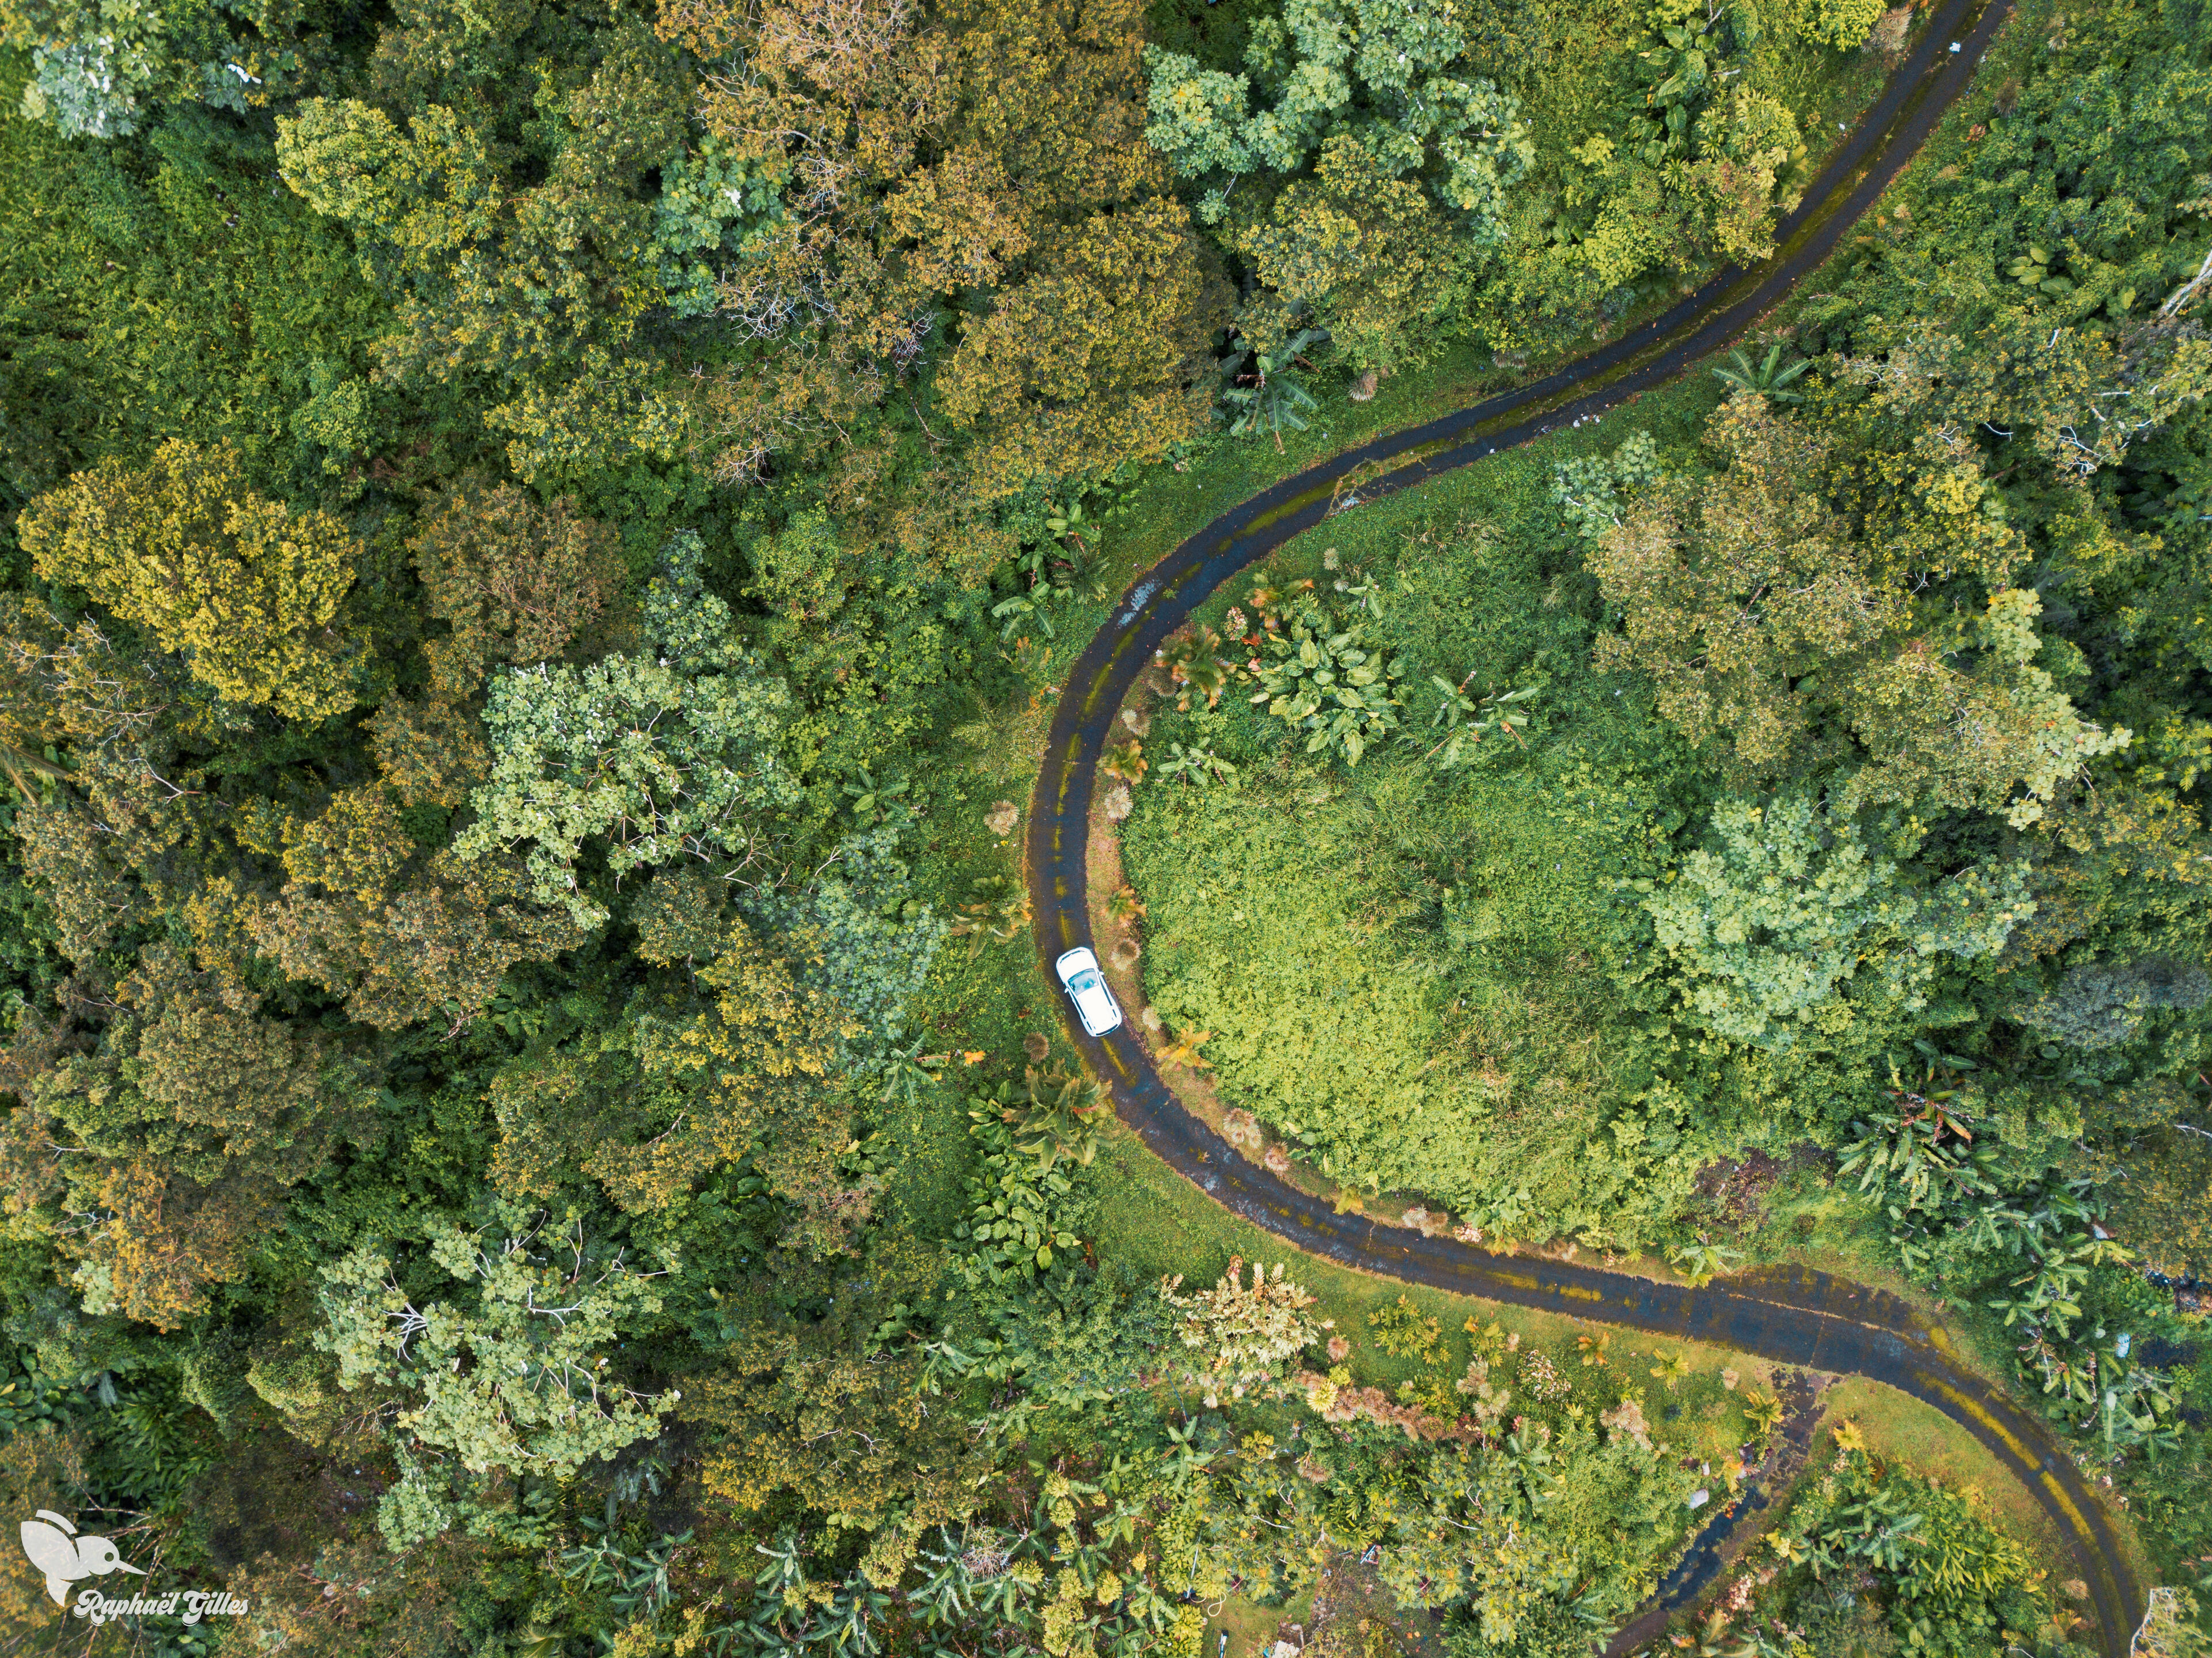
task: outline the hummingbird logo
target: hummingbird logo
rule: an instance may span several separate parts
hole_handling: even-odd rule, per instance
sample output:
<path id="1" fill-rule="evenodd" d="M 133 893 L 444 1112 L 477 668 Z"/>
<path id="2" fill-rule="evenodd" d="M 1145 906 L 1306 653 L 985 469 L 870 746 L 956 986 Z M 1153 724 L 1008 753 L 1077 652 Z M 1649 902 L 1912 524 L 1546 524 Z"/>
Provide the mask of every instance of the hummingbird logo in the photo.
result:
<path id="1" fill-rule="evenodd" d="M 33 1564 L 46 1576 L 48 1592 L 58 1604 L 66 1604 L 70 1584 L 82 1578 L 119 1570 L 140 1576 L 148 1575 L 144 1570 L 123 1562 L 114 1543 L 103 1537 L 77 1534 L 74 1523 L 51 1510 L 39 1509 L 39 1518 L 20 1523 L 21 1546 Z"/>

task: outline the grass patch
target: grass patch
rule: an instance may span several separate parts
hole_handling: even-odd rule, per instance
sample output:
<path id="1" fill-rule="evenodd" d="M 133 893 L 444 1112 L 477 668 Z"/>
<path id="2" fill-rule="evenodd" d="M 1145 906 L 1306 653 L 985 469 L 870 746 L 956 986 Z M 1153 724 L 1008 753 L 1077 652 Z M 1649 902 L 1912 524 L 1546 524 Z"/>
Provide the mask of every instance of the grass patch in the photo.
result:
<path id="1" fill-rule="evenodd" d="M 1150 907 L 1146 993 L 1175 1025 L 1207 1031 L 1224 1099 L 1267 1121 L 1324 1175 L 1367 1191 L 1419 1190 L 1504 1236 L 1647 1238 L 1685 1201 L 1690 1170 L 1680 1135 L 1644 1108 L 1655 1084 L 1638 1014 L 1619 992 L 1646 926 L 1620 881 L 1660 877 L 1675 831 L 1701 809 L 1707 787 L 1639 686 L 1591 672 L 1588 653 L 1603 612 L 1548 493 L 1553 464 L 1648 430 L 1674 466 L 1695 465 L 1694 434 L 1716 389 L 1692 380 L 1597 422 L 1329 521 L 1210 601 L 1200 619 L 1218 628 L 1252 587 L 1311 578 L 1338 616 L 1401 662 L 1403 744 L 1371 753 L 1354 769 L 1296 750 L 1284 726 L 1231 693 L 1218 709 L 1159 716 L 1150 745 L 1204 744 L 1243 768 L 1232 781 L 1209 788 L 1146 782 L 1123 837 L 1128 873 Z M 1425 758 L 1441 695 L 1431 676 L 1479 693 L 1534 689 L 1537 728 L 1525 750 L 1493 733 L 1463 769 L 1439 773 Z M 1372 581 L 1380 589 L 1364 607 L 1340 595 Z"/>

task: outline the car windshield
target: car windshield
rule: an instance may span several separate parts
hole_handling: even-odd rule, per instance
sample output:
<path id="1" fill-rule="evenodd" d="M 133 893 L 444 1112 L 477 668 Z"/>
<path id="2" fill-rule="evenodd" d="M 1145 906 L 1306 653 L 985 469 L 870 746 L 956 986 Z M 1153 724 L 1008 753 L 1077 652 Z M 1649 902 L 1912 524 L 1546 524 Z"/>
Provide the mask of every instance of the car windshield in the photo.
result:
<path id="1" fill-rule="evenodd" d="M 1069 981 L 1069 987 L 1072 992 L 1078 993 L 1085 993 L 1097 987 L 1100 981 L 1097 973 L 1089 969 L 1079 972 Z"/>

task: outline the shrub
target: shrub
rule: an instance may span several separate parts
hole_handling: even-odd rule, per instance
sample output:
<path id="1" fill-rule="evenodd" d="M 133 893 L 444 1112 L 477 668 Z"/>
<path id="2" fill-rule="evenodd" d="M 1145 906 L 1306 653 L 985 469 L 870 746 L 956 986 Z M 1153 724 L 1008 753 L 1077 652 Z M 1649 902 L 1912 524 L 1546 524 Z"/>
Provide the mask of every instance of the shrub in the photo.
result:
<path id="1" fill-rule="evenodd" d="M 1200 1356 L 1190 1379 L 1201 1386 L 1207 1406 L 1218 1406 L 1221 1394 L 1241 1399 L 1249 1390 L 1280 1376 L 1284 1362 L 1318 1339 L 1320 1331 L 1333 1327 L 1326 1321 L 1317 1327 L 1305 1314 L 1316 1300 L 1295 1282 L 1285 1280 L 1279 1262 L 1270 1273 L 1255 1261 L 1249 1286 L 1242 1282 L 1243 1258 L 1236 1256 L 1216 1287 L 1186 1297 L 1179 1293 L 1182 1274 L 1161 1280 L 1160 1299 L 1182 1315 L 1177 1333 L 1183 1346 Z"/>

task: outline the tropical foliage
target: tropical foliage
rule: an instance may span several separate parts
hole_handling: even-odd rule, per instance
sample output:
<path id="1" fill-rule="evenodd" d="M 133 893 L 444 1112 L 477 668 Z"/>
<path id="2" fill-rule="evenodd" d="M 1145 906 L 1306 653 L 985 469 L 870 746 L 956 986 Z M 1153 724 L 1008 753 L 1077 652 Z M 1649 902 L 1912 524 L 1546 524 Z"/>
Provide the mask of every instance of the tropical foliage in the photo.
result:
<path id="1" fill-rule="evenodd" d="M 1624 410 L 1407 489 L 1364 464 L 1292 507 L 1320 521 L 1150 650 L 1096 778 L 1097 949 L 1128 1018 L 1106 1049 L 1071 1046 L 1024 864 L 1051 729 L 1121 589 L 1211 519 L 1313 459 L 1528 381 L 1759 258 L 1920 24 L 1869 0 L 1522 5 L 1457 0 L 669 0 L 650 6 L 0 0 L 0 1488 L 251 1610 L 199 1625 L 130 1613 L 118 1650 L 508 1657 L 1200 1652 L 1322 1584 L 1356 1586 L 1371 1625 L 1316 1631 L 1315 1651 L 1385 1648 L 1393 1619 L 1451 1653 L 1580 1653 L 1643 1601 L 1762 1452 L 1793 1455 L 1795 1381 L 1769 1369 L 1368 1285 L 1190 1223 L 1115 1115 L 1133 1042 L 1255 1163 L 1415 1235 L 1571 1250 L 1701 1282 L 1790 1258 L 1910 1276 L 2123 1496 L 2170 1586 L 2212 1558 L 2203 1376 L 2175 1286 L 2211 1275 L 2205 799 L 2212 106 L 2200 11 L 2181 0 L 2015 9 L 1926 154 L 1749 342 Z M 2064 1582 L 1962 1490 L 1838 1436 L 1695 1645 L 1773 1658 L 1913 1650 L 2066 1658 Z M 51 1647 L 59 1611 L 30 1576 L 0 1592 L 0 1647 Z"/>

